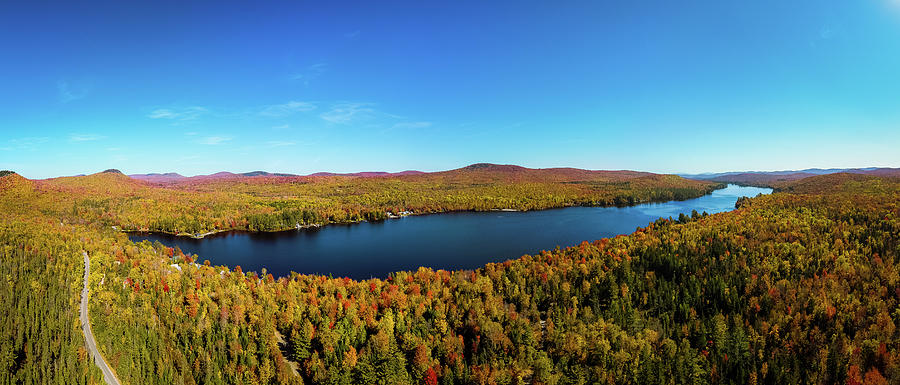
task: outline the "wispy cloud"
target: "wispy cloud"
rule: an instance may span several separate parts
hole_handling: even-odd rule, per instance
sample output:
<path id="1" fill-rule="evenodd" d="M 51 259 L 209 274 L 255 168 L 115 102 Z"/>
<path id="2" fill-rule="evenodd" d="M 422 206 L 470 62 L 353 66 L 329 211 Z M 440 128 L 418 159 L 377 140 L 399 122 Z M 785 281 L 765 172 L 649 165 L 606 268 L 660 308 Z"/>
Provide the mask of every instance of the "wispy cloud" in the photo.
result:
<path id="1" fill-rule="evenodd" d="M 59 80 L 57 83 L 57 91 L 60 102 L 65 103 L 85 98 L 90 93 L 90 86 L 84 85 L 76 85 L 70 84 L 70 82 L 66 80 Z"/>
<path id="2" fill-rule="evenodd" d="M 106 136 L 97 134 L 71 134 L 69 137 L 70 141 L 74 142 L 78 142 L 93 141 L 104 139 L 106 138 Z"/>
<path id="3" fill-rule="evenodd" d="M 296 142 L 292 141 L 269 141 L 265 143 L 270 147 L 276 147 L 293 146 L 297 144 Z"/>
<path id="4" fill-rule="evenodd" d="M 286 103 L 266 106 L 259 112 L 259 115 L 267 117 L 284 117 L 295 113 L 311 111 L 317 108 L 315 104 L 310 102 L 296 101 L 291 101 Z"/>
<path id="5" fill-rule="evenodd" d="M 344 37 L 351 40 L 355 39 L 360 35 L 361 31 L 359 30 L 354 30 L 356 31 L 349 32 L 344 34 Z"/>
<path id="6" fill-rule="evenodd" d="M 320 116 L 322 119 L 330 123 L 337 124 L 346 124 L 357 121 L 371 119 L 376 113 L 372 103 L 339 103 L 332 106 L 329 111 L 324 112 Z"/>
<path id="7" fill-rule="evenodd" d="M 198 139 L 198 143 L 206 145 L 218 145 L 229 141 L 233 139 L 232 137 L 224 136 L 209 136 Z"/>
<path id="8" fill-rule="evenodd" d="M 393 125 L 392 128 L 397 129 L 418 129 L 427 128 L 433 125 L 431 122 L 423 121 L 418 121 L 414 122 L 400 122 Z"/>
<path id="9" fill-rule="evenodd" d="M 42 144 L 48 142 L 50 138 L 46 137 L 24 137 L 18 138 L 10 139 L 6 141 L 7 146 L 0 147 L 0 150 L 6 151 L 19 150 L 33 150 Z"/>
<path id="10" fill-rule="evenodd" d="M 314 80 L 318 78 L 327 71 L 328 64 L 323 62 L 321 63 L 317 63 L 310 65 L 299 71 L 290 76 L 291 80 L 302 81 L 305 86 L 309 86 L 310 81 Z"/>
<path id="11" fill-rule="evenodd" d="M 184 121 L 197 119 L 200 116 L 209 112 L 209 110 L 203 107 L 197 106 L 191 106 L 193 107 L 179 108 L 166 108 L 156 109 L 150 112 L 146 117 L 153 119 L 163 119 Z"/>
<path id="12" fill-rule="evenodd" d="M 272 129 L 279 130 L 285 130 L 290 128 L 290 125 L 288 124 L 285 124 L 281 125 L 273 126 Z"/>

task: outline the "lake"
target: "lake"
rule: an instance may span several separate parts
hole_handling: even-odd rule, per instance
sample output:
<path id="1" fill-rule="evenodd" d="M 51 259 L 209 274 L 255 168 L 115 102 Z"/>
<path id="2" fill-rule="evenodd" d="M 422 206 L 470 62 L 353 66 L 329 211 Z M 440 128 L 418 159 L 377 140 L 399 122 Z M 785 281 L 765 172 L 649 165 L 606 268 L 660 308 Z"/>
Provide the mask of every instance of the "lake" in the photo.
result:
<path id="1" fill-rule="evenodd" d="M 420 266 L 449 270 L 478 268 L 490 262 L 500 262 L 545 250 L 576 245 L 582 242 L 629 233 L 661 217 L 677 217 L 681 213 L 690 214 L 692 210 L 711 214 L 733 210 L 738 197 L 772 193 L 770 189 L 730 185 L 705 196 L 691 200 L 644 204 L 627 207 L 575 207 L 525 212 L 458 212 L 406 217 L 381 221 L 342 225 L 330 225 L 315 229 L 294 230 L 272 233 L 226 232 L 199 239 L 162 234 L 135 233 L 128 235 L 135 243 L 143 240 L 158 241 L 169 246 L 179 246 L 185 253 L 198 254 L 201 260 L 208 259 L 214 265 L 241 266 L 244 271 L 259 271 L 263 268 L 275 276 L 288 276 L 291 271 L 308 274 L 320 274 L 363 279 L 374 277 L 385 278 L 391 271 L 416 270 Z"/>

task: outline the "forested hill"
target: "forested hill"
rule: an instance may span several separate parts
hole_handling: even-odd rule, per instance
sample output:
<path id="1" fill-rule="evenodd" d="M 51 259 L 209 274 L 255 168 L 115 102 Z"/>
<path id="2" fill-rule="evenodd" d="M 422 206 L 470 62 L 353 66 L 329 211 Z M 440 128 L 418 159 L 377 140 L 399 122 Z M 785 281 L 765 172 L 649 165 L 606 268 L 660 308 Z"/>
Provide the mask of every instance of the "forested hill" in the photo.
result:
<path id="1" fill-rule="evenodd" d="M 865 168 L 861 169 L 831 169 L 827 170 L 813 169 L 794 172 L 789 171 L 769 172 L 727 173 L 711 177 L 689 176 L 698 180 L 704 180 L 723 183 L 732 183 L 744 185 L 774 188 L 775 189 L 792 186 L 794 182 L 805 178 L 816 177 L 820 175 L 848 174 L 859 175 L 866 175 L 884 177 L 900 177 L 900 168 Z"/>
<path id="2" fill-rule="evenodd" d="M 133 179 L 114 171 L 82 176 L 54 178 L 35 182 L 41 190 L 53 190 L 60 201 L 55 207 L 62 211 L 73 211 L 77 217 L 126 230 L 156 231 L 180 234 L 198 234 L 228 230 L 275 231 L 303 226 L 385 219 L 402 212 L 420 214 L 467 210 L 483 211 L 497 209 L 532 210 L 581 205 L 598 206 L 627 205 L 645 202 L 695 198 L 723 185 L 717 183 L 689 180 L 676 176 L 624 171 L 592 171 L 572 169 L 528 169 L 520 167 L 481 164 L 444 172 L 373 177 L 349 176 L 319 176 L 297 177 L 225 175 L 221 177 L 184 180 L 176 183 L 161 184 Z"/>
<path id="3" fill-rule="evenodd" d="M 886 177 L 878 177 L 870 175 L 851 173 L 837 173 L 835 174 L 820 176 L 815 176 L 789 183 L 780 184 L 776 186 L 777 191 L 789 192 L 797 194 L 853 193 L 862 193 L 875 194 L 888 193 L 894 190 L 895 185 L 900 179 L 900 173 Z"/>

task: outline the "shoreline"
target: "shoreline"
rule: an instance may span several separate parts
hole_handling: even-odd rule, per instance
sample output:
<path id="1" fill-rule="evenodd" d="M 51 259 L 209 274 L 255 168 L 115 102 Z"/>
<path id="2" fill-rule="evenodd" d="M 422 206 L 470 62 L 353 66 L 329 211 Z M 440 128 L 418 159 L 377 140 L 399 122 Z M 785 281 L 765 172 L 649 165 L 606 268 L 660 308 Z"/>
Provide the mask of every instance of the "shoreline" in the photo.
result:
<path id="1" fill-rule="evenodd" d="M 202 233 L 193 233 L 195 234 L 185 232 L 175 233 L 163 231 L 149 230 L 126 230 L 118 228 L 118 226 L 110 226 L 118 232 L 127 234 L 136 233 L 159 234 L 165 234 L 173 236 L 189 238 L 196 239 L 202 239 L 208 236 L 231 231 L 235 231 L 238 229 L 222 229 L 214 230 Z"/>
<path id="2" fill-rule="evenodd" d="M 458 213 L 523 212 L 552 210 L 576 207 L 632 207 L 644 204 L 660 204 L 677 201 L 683 201 L 700 198 L 711 194 L 715 191 L 727 188 L 729 184 L 725 185 L 695 197 L 685 199 L 655 200 L 636 202 L 630 205 L 617 205 L 585 204 L 563 205 L 539 209 L 527 210 L 513 209 L 509 208 L 480 210 L 476 209 L 454 210 L 420 213 L 406 210 L 399 215 L 394 214 L 375 222 L 393 219 L 401 219 L 408 216 L 437 215 L 443 214 Z M 110 226 L 116 231 L 128 234 L 133 233 L 160 234 L 197 239 L 203 239 L 207 236 L 230 232 L 263 233 L 277 233 L 290 231 L 317 230 L 330 225 L 351 225 L 371 221 L 365 220 L 354 221 L 319 223 L 304 225 L 300 225 L 274 230 L 255 230 L 233 228 L 212 230 L 204 233 L 176 233 L 154 230 L 124 230 L 114 226 Z"/>

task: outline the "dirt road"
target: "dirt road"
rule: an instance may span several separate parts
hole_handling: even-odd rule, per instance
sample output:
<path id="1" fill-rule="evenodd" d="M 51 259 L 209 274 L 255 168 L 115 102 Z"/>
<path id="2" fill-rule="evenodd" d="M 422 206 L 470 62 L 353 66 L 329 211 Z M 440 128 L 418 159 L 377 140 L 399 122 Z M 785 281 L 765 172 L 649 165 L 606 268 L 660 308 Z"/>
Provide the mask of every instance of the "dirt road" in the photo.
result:
<path id="1" fill-rule="evenodd" d="M 97 348 L 97 345 L 93 334 L 91 328 L 88 315 L 88 302 L 90 261 L 86 252 L 83 252 L 84 262 L 84 287 L 82 293 L 80 308 L 80 318 L 87 347 L 96 364 L 101 370 L 103 374 L 105 382 L 110 385 L 119 385 L 121 384 L 110 367 L 109 367 Z"/>

